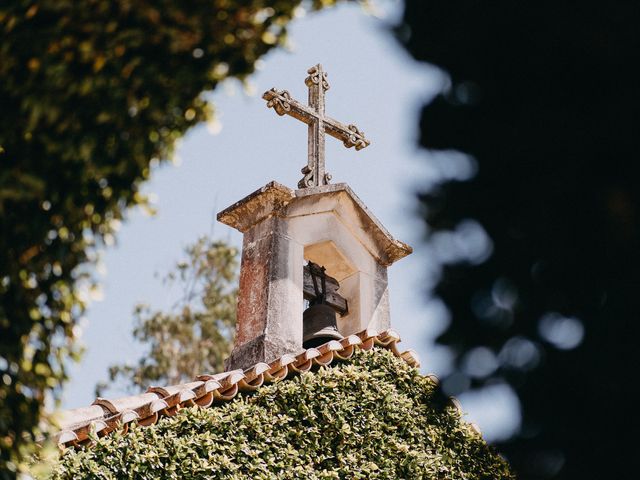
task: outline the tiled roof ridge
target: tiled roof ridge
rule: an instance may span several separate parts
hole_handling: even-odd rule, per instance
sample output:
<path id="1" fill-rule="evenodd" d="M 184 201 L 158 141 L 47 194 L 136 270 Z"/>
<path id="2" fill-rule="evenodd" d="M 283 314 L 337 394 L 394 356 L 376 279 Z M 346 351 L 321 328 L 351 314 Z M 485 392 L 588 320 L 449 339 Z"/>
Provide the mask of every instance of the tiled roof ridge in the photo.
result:
<path id="1" fill-rule="evenodd" d="M 145 427 L 154 424 L 163 416 L 175 416 L 180 408 L 193 406 L 208 407 L 215 402 L 230 401 L 240 392 L 254 391 L 264 384 L 279 381 L 294 375 L 308 372 L 313 366 L 329 366 L 334 360 L 343 361 L 352 357 L 356 348 L 369 351 L 376 346 L 390 350 L 396 356 L 415 368 L 420 366 L 416 351 L 410 350 L 401 352 L 396 345 L 401 341 L 398 333 L 391 329 L 381 332 L 369 329 L 338 340 L 332 340 L 314 348 L 305 349 L 297 355 L 286 354 L 269 363 L 259 363 L 245 370 L 234 370 L 212 375 L 199 375 L 195 381 L 171 386 L 160 387 L 152 386 L 145 393 L 116 399 L 97 398 L 91 406 L 64 411 L 58 422 L 60 430 L 54 438 L 60 447 L 91 445 L 90 433 L 94 431 L 100 438 L 120 429 L 126 432 L 133 421 Z"/>

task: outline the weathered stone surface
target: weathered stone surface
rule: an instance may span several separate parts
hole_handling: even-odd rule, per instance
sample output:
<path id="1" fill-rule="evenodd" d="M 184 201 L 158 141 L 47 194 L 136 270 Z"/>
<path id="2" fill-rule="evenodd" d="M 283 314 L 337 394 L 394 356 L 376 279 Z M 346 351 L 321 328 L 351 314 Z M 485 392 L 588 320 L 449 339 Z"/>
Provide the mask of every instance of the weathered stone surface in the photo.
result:
<path id="1" fill-rule="evenodd" d="M 267 362 L 286 353 L 294 353 L 302 349 L 302 322 L 304 287 L 304 266 L 308 260 L 326 267 L 328 275 L 337 279 L 341 287 L 336 293 L 348 301 L 348 310 L 338 318 L 338 328 L 341 334 L 346 336 L 367 328 L 382 330 L 390 328 L 387 266 L 412 252 L 410 247 L 392 237 L 346 184 L 326 185 L 294 191 L 272 182 L 221 213 L 217 218 L 244 233 L 238 304 L 237 330 L 235 347 L 227 363 L 227 368 L 243 368 L 257 362 Z"/>
<path id="2" fill-rule="evenodd" d="M 267 218 L 273 215 L 289 203 L 295 196 L 294 191 L 285 186 L 273 181 L 259 189 L 217 214 L 217 220 L 238 230 L 243 233 L 254 225 Z"/>
<path id="3" fill-rule="evenodd" d="M 327 73 L 323 70 L 322 65 L 318 64 L 308 69 L 309 76 L 304 80 L 308 88 L 308 106 L 302 104 L 292 98 L 288 91 L 272 88 L 263 94 L 263 99 L 267 101 L 267 108 L 273 108 L 280 117 L 287 114 L 308 125 L 308 163 L 302 170 L 304 176 L 298 184 L 299 188 L 305 188 L 324 185 L 328 184 L 332 176 L 325 171 L 325 133 L 343 142 L 346 148 L 355 147 L 356 151 L 365 148 L 371 143 L 354 124 L 345 125 L 325 115 L 325 93 L 329 88 Z"/>
<path id="4" fill-rule="evenodd" d="M 234 348 L 230 356 L 225 362 L 225 370 L 246 369 L 259 362 L 265 362 L 269 363 L 286 354 L 297 354 L 302 351 L 301 343 L 286 341 L 286 340 L 264 334 Z"/>
<path id="5" fill-rule="evenodd" d="M 395 239 L 347 184 L 341 183 L 295 190 L 296 202 L 288 202 L 286 215 L 291 216 L 303 214 L 308 215 L 325 211 L 332 211 L 352 232 L 367 248 L 380 264 L 387 266 L 412 253 L 413 249 L 405 243 Z"/>
<path id="6" fill-rule="evenodd" d="M 242 368 L 257 361 L 266 361 L 301 348 L 302 344 L 302 322 L 283 321 L 283 319 L 302 318 L 303 304 L 303 273 L 302 269 L 303 247 L 289 240 L 286 235 L 286 227 L 281 219 L 274 217 L 268 217 L 247 232 L 244 237 L 239 290 L 236 337 L 234 351 L 226 366 L 230 368 Z M 257 338 L 264 338 L 264 349 L 247 345 Z M 297 262 L 300 266 L 299 271 L 290 272 L 287 267 Z M 244 356 L 237 353 L 241 350 L 247 352 Z"/>

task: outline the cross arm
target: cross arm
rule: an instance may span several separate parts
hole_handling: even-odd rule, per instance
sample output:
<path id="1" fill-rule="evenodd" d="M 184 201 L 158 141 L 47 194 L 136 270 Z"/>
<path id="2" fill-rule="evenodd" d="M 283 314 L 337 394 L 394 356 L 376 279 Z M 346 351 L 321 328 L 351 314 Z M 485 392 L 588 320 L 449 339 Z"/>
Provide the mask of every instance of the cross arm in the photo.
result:
<path id="1" fill-rule="evenodd" d="M 267 108 L 274 108 L 277 114 L 281 116 L 287 114 L 307 124 L 311 124 L 313 120 L 318 118 L 318 114 L 311 108 L 300 103 L 291 97 L 287 90 L 279 90 L 272 88 L 264 93 L 262 98 L 267 101 Z"/>
<path id="2" fill-rule="evenodd" d="M 323 121 L 324 121 L 326 133 L 343 142 L 344 146 L 348 148 L 353 147 L 357 150 L 360 150 L 370 145 L 370 141 L 365 138 L 364 132 L 361 132 L 354 124 L 345 125 L 329 117 L 324 117 Z"/>
<path id="3" fill-rule="evenodd" d="M 274 109 L 278 115 L 282 116 L 287 114 L 307 124 L 311 124 L 316 119 L 320 119 L 323 121 L 326 133 L 343 142 L 344 146 L 348 148 L 353 147 L 357 150 L 365 148 L 370 144 L 369 140 L 365 138 L 364 132 L 362 132 L 353 124 L 345 125 L 329 117 L 323 116 L 321 119 L 317 112 L 310 107 L 302 104 L 292 98 L 287 90 L 279 90 L 272 88 L 264 93 L 262 98 L 267 101 L 267 106 Z"/>

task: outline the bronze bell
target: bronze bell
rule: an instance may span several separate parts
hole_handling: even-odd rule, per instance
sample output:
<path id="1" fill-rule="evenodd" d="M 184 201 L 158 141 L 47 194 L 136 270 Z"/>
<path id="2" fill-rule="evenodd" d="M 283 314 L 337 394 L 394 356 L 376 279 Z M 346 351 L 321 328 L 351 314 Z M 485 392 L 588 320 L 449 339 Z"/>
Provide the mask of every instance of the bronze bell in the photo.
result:
<path id="1" fill-rule="evenodd" d="M 303 312 L 303 348 L 309 348 L 316 347 L 334 339 L 338 340 L 343 338 L 337 328 L 337 319 L 335 310 L 326 303 L 326 279 L 325 268 L 309 262 L 309 271 L 313 282 L 315 293 L 315 298 L 310 302 L 310 306 Z M 318 285 L 317 278 L 321 279 L 321 289 Z"/>
<path id="2" fill-rule="evenodd" d="M 316 347 L 334 339 L 338 340 L 343 338 L 337 328 L 337 324 L 336 313 L 331 306 L 324 304 L 315 304 L 306 309 L 303 315 L 303 347 L 306 348 Z"/>

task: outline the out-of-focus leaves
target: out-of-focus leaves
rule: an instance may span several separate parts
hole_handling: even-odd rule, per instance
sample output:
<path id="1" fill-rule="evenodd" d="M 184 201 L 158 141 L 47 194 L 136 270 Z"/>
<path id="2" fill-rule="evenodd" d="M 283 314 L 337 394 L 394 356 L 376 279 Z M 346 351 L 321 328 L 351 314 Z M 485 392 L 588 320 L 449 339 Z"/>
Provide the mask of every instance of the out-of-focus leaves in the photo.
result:
<path id="1" fill-rule="evenodd" d="M 276 0 L 197 0 L 185 2 L 170 0 L 90 0 L 79 2 L 68 0 L 17 0 L 0 4 L 0 251 L 0 478 L 13 478 L 20 467 L 21 452 L 37 437 L 45 395 L 57 392 L 65 376 L 63 362 L 74 349 L 74 328 L 86 305 L 79 281 L 88 274 L 85 264 L 95 259 L 95 248 L 113 240 L 113 221 L 121 220 L 127 208 L 145 202 L 139 187 L 150 175 L 150 163 L 169 159 L 176 140 L 195 124 L 211 118 L 212 108 L 201 96 L 227 77 L 243 79 L 252 72 L 256 61 L 285 38 L 285 28 L 301 2 Z M 334 2 L 316 0 L 311 5 L 315 9 Z"/>
<path id="2" fill-rule="evenodd" d="M 500 444 L 522 479 L 626 477 L 633 468 L 635 443 L 621 439 L 631 424 L 622 400 L 635 398 L 640 309 L 640 177 L 638 121 L 640 112 L 640 74 L 635 61 L 640 47 L 640 10 L 636 3 L 623 1 L 551 1 L 533 2 L 458 0 L 408 0 L 402 32 L 406 47 L 416 59 L 434 63 L 450 73 L 451 85 L 422 110 L 420 142 L 426 148 L 463 151 L 477 164 L 477 175 L 468 182 L 451 181 L 421 195 L 431 244 L 443 263 L 443 275 L 436 292 L 450 308 L 452 321 L 438 341 L 450 347 L 457 361 L 450 382 L 443 380 L 444 388 L 480 387 L 504 380 L 518 393 L 522 408 L 522 427 L 515 437 Z"/>

